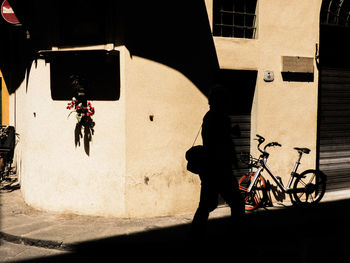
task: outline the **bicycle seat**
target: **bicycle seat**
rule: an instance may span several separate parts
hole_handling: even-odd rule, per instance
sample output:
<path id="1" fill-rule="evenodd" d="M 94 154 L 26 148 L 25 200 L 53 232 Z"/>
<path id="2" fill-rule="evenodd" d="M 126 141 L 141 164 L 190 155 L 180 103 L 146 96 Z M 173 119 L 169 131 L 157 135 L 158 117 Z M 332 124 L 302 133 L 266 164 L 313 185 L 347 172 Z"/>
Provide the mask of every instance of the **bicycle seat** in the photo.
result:
<path id="1" fill-rule="evenodd" d="M 307 148 L 301 148 L 295 147 L 294 149 L 298 151 L 300 153 L 301 152 L 307 154 L 309 154 L 311 150 Z"/>

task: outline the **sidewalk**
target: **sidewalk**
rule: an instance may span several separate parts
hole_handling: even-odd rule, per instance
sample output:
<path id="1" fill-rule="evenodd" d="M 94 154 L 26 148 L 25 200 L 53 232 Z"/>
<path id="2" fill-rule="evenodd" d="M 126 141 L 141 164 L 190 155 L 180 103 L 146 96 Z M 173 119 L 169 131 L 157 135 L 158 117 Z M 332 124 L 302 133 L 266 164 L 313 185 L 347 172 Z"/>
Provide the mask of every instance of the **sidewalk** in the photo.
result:
<path id="1" fill-rule="evenodd" d="M 51 213 L 35 210 L 24 203 L 20 189 L 8 192 L 0 192 L 0 209 L 1 213 L 0 230 L 0 239 L 6 242 L 21 244 L 37 247 L 60 250 L 77 257 L 89 255 L 94 251 L 94 256 L 106 253 L 111 257 L 115 250 L 125 258 L 147 255 L 166 255 L 174 253 L 176 258 L 177 250 L 185 248 L 194 249 L 193 245 L 189 243 L 181 246 L 186 240 L 193 214 L 165 217 L 138 219 L 122 219 Z M 237 238 L 251 242 L 249 231 L 254 234 L 254 238 L 261 237 L 265 241 L 257 246 L 254 253 L 256 259 L 261 259 L 262 254 L 267 256 L 265 251 L 277 247 L 273 253 L 275 258 L 288 257 L 295 262 L 315 262 L 313 261 L 303 261 L 305 257 L 315 259 L 319 258 L 319 253 L 325 253 L 324 257 L 333 256 L 335 252 L 338 258 L 350 258 L 347 253 L 349 242 L 342 241 L 341 246 L 335 246 L 335 240 L 348 240 L 349 229 L 348 224 L 350 218 L 347 212 L 350 205 L 350 191 L 341 192 L 327 193 L 319 207 L 312 209 L 295 209 L 288 206 L 278 205 L 272 208 L 262 209 L 252 213 L 248 213 L 246 223 L 239 228 L 230 243 L 222 242 L 216 242 L 228 236 L 232 237 L 232 232 L 228 232 L 227 216 L 229 216 L 229 208 L 224 206 L 217 209 L 211 214 L 211 227 L 208 227 L 210 234 L 210 245 L 216 243 L 215 257 L 224 251 L 228 251 L 227 246 L 232 250 L 237 246 Z M 61 257 L 53 258 L 60 262 L 65 259 Z M 286 234 L 280 231 L 286 229 Z M 177 262 L 174 258 L 171 262 Z"/>
<path id="2" fill-rule="evenodd" d="M 19 189 L 11 192 L 4 192 L 0 193 L 0 210 L 1 208 L 0 238 L 9 242 L 19 243 L 23 243 L 27 245 L 64 250 L 70 250 L 77 244 L 89 241 L 117 236 L 126 235 L 180 225 L 191 224 L 193 214 L 189 214 L 169 217 L 162 217 L 138 219 L 127 219 L 86 216 L 71 214 L 62 214 L 46 212 L 36 210 L 25 204 Z M 229 215 L 229 209 L 226 207 L 221 207 L 216 210 L 210 218 L 224 217 Z"/>

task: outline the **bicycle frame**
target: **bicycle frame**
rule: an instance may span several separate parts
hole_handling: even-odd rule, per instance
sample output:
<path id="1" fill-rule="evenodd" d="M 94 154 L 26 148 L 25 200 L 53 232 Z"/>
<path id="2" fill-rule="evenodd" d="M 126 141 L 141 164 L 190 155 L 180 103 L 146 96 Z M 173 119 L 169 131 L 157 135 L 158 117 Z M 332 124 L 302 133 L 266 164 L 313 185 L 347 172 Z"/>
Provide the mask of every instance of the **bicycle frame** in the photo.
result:
<path id="1" fill-rule="evenodd" d="M 297 162 L 296 162 L 293 170 L 289 179 L 289 181 L 286 188 L 280 181 L 271 171 L 267 165 L 267 160 L 268 154 L 267 156 L 263 154 L 262 156 L 262 160 L 260 160 L 260 166 L 256 172 L 247 190 L 248 193 L 250 193 L 260 175 L 263 170 L 266 170 L 271 177 L 277 185 L 284 193 L 289 193 L 294 192 L 297 190 L 291 188 L 294 178 L 298 175 L 297 172 L 300 162 L 303 153 L 299 153 L 299 156 Z"/>

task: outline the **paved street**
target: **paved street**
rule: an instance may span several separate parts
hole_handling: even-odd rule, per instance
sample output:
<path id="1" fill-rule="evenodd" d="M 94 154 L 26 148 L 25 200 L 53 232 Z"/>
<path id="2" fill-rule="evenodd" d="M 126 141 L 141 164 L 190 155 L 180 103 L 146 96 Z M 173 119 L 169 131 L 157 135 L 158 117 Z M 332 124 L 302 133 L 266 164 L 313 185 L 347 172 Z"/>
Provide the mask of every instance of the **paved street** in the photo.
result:
<path id="1" fill-rule="evenodd" d="M 232 228 L 228 217 L 229 209 L 222 207 L 216 210 L 211 217 L 207 231 L 202 238 L 194 241 L 188 235 L 192 214 L 170 217 L 135 219 L 121 219 L 57 214 L 38 211 L 26 205 L 23 201 L 20 190 L 0 193 L 1 225 L 0 233 L 2 241 L 0 249 L 0 262 L 60 262 L 76 260 L 90 262 L 140 262 L 145 260 L 155 262 L 197 262 L 201 260 L 211 260 L 218 262 L 232 258 L 231 262 L 254 262 L 258 260 L 273 262 L 328 262 L 350 262 L 349 242 L 350 229 L 349 225 L 350 217 L 348 212 L 350 205 L 350 199 L 344 199 L 348 192 L 327 194 L 324 201 L 316 207 L 310 208 L 296 208 L 288 206 L 284 207 L 280 205 L 273 208 L 261 209 L 256 212 L 247 214 L 246 222 Z"/>

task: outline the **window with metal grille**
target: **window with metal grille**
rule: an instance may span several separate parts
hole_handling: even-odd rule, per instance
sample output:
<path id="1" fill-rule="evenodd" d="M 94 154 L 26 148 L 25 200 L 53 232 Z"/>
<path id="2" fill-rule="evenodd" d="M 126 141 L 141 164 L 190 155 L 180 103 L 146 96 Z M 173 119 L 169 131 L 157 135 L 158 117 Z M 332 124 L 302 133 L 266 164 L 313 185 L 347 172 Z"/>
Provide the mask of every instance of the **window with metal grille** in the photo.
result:
<path id="1" fill-rule="evenodd" d="M 257 0 L 213 0 L 213 35 L 216 36 L 226 37 L 241 38 L 247 38 L 252 39 L 256 38 L 256 12 Z"/>
<path id="2" fill-rule="evenodd" d="M 321 24 L 330 25 L 335 25 L 339 26 L 350 27 L 350 1 L 340 0 L 325 0 L 322 2 L 321 15 Z"/>

